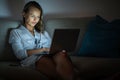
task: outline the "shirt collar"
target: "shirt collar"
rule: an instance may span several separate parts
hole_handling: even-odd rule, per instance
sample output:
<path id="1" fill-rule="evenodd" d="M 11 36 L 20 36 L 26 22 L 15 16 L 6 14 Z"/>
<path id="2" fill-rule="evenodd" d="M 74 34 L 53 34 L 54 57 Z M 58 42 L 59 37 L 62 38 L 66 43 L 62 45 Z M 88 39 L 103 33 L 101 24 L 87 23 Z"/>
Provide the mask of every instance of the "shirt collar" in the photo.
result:
<path id="1" fill-rule="evenodd" d="M 26 33 L 26 32 L 31 36 L 35 38 L 36 35 L 36 30 L 34 28 L 34 34 L 35 36 L 33 36 L 25 26 L 22 25 L 18 28 L 24 32 L 22 33 Z"/>

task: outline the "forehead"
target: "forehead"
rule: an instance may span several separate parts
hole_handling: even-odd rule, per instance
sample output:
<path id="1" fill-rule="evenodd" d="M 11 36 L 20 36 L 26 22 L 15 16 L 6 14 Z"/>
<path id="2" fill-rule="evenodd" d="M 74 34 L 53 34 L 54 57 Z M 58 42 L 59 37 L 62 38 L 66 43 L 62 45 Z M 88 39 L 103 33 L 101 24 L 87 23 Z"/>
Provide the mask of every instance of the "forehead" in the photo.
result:
<path id="1" fill-rule="evenodd" d="M 29 12 L 36 12 L 41 13 L 41 10 L 37 9 L 39 8 L 34 7 L 30 7 L 29 10 Z"/>

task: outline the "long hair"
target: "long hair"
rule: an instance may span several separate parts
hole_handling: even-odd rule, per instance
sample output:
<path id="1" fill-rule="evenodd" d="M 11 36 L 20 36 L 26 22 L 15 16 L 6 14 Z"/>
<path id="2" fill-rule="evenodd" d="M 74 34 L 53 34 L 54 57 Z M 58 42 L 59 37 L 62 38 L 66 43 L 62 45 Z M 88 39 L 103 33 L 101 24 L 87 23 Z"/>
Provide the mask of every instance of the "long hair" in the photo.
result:
<path id="1" fill-rule="evenodd" d="M 33 7 L 34 7 L 40 10 L 41 12 L 40 20 L 39 21 L 35 26 L 36 31 L 41 32 L 43 32 L 44 28 L 43 27 L 43 23 L 42 19 L 43 11 L 40 5 L 35 1 L 31 1 L 27 3 L 24 7 L 23 12 L 25 13 L 29 12 L 30 8 Z M 25 24 L 25 18 L 23 16 L 23 21 Z"/>

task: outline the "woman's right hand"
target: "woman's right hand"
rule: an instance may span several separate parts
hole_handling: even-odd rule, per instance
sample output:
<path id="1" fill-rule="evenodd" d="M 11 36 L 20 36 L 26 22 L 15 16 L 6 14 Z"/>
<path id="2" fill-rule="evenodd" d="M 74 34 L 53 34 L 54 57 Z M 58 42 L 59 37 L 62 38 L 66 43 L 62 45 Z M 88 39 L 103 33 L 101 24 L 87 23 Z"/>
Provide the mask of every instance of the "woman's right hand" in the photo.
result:
<path id="1" fill-rule="evenodd" d="M 33 54 L 37 54 L 41 52 L 49 52 L 51 50 L 48 48 L 40 48 L 40 49 L 28 50 L 27 51 L 28 56 L 32 55 Z"/>

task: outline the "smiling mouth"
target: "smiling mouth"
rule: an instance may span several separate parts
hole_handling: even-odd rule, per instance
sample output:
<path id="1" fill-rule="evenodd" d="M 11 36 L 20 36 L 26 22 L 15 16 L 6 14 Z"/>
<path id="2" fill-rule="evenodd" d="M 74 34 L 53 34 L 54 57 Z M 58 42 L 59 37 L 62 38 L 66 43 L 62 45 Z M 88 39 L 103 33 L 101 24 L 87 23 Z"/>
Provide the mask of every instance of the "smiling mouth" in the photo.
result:
<path id="1" fill-rule="evenodd" d="M 36 22 L 32 22 L 32 24 L 38 24 Z"/>

